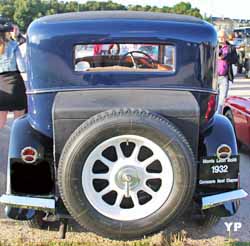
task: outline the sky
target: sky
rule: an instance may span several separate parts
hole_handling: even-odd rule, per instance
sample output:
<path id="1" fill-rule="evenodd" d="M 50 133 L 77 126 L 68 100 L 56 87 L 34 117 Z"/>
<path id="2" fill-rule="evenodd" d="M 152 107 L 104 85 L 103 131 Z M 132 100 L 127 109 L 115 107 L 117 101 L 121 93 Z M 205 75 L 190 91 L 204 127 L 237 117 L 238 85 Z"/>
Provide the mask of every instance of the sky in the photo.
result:
<path id="1" fill-rule="evenodd" d="M 238 1 L 230 0 L 188 0 L 190 1 L 183 0 L 183 1 L 191 3 L 193 7 L 198 7 L 201 11 L 202 14 L 207 14 L 209 17 L 212 13 L 212 15 L 218 17 L 227 17 L 241 19 L 250 19 L 250 0 L 236 0 Z M 122 4 L 125 5 L 133 4 L 134 5 L 138 4 L 141 5 L 155 5 L 161 7 L 165 5 L 168 6 L 172 6 L 182 1 L 178 0 L 112 0 L 113 2 L 117 2 Z M 86 0 L 78 0 L 78 2 L 82 3 L 86 2 Z M 96 0 L 99 1 L 108 1 L 106 0 Z"/>

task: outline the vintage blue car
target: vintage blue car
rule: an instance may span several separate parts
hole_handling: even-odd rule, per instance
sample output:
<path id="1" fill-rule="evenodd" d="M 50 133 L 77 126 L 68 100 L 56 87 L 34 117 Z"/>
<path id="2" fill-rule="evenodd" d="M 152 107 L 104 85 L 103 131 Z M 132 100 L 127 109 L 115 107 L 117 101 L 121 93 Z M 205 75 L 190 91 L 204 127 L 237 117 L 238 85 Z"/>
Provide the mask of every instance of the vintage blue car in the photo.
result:
<path id="1" fill-rule="evenodd" d="M 11 218 L 19 220 L 28 220 L 31 226 L 42 226 L 46 221 L 59 220 L 64 222 L 70 217 L 88 229 L 106 237 L 125 240 L 139 238 L 169 227 L 182 214 L 194 204 L 203 226 L 215 223 L 220 217 L 233 215 L 237 211 L 240 199 L 248 195 L 239 185 L 239 157 L 233 127 L 227 118 L 216 113 L 217 95 L 216 71 L 217 35 L 213 27 L 205 21 L 192 17 L 168 14 L 118 11 L 95 12 L 71 13 L 43 17 L 33 22 L 28 29 L 27 40 L 27 76 L 28 113 L 14 122 L 11 135 L 9 148 L 7 193 L 1 197 L 0 202 L 6 205 L 6 213 Z"/>

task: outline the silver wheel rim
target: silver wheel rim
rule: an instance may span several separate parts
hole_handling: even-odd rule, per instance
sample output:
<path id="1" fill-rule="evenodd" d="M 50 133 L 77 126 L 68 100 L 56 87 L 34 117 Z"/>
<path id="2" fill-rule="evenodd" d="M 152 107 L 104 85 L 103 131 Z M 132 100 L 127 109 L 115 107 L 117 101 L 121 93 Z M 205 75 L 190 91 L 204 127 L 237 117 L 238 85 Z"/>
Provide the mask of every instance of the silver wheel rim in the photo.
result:
<path id="1" fill-rule="evenodd" d="M 84 192 L 88 200 L 97 211 L 107 217 L 117 220 L 125 221 L 141 219 L 146 217 L 158 210 L 165 202 L 168 198 L 173 185 L 173 172 L 170 160 L 167 155 L 157 144 L 146 138 L 134 135 L 123 135 L 111 138 L 99 144 L 89 155 L 85 163 L 82 173 L 82 184 Z"/>

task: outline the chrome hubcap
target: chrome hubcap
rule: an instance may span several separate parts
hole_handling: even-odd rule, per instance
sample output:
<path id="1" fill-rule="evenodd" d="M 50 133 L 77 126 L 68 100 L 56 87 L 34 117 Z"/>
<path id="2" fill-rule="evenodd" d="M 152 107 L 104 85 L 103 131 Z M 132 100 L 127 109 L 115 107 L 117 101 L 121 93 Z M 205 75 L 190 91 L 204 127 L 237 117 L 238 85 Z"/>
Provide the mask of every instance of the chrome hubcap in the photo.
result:
<path id="1" fill-rule="evenodd" d="M 173 183 L 173 172 L 170 160 L 166 154 L 157 144 L 146 138 L 134 135 L 123 135 L 111 138 L 98 145 L 89 155 L 85 163 L 82 173 L 82 185 L 87 198 L 91 204 L 97 211 L 106 216 L 113 219 L 125 221 L 140 219 L 145 217 L 153 213 L 161 207 L 167 199 L 171 191 Z"/>
<path id="2" fill-rule="evenodd" d="M 141 186 L 141 178 L 139 177 L 139 173 L 135 167 L 131 166 L 125 166 L 119 171 L 118 171 L 116 179 L 116 184 L 120 189 L 124 190 L 124 196 L 127 198 L 131 197 L 131 192 L 137 189 L 140 184 Z"/>

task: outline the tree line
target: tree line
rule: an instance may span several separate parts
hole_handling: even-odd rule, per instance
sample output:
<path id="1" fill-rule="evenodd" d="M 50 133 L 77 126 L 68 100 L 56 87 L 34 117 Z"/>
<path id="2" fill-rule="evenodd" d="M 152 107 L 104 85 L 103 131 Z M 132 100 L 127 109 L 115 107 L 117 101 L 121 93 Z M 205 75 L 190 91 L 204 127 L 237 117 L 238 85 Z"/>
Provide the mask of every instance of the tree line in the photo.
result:
<path id="1" fill-rule="evenodd" d="M 76 1 L 69 1 L 47 0 L 0 0 L 0 15 L 8 18 L 18 25 L 22 31 L 25 31 L 30 23 L 35 19 L 43 16 L 52 14 L 61 13 L 83 11 L 108 10 L 122 10 L 143 11 L 162 12 L 167 13 L 171 13 L 184 14 L 202 18 L 199 8 L 193 8 L 190 3 L 181 2 L 172 7 L 165 6 L 161 7 L 153 6 L 129 5 L 127 6 L 110 1 L 96 2 L 98 1 L 89 1 L 85 3 L 79 3 Z"/>

